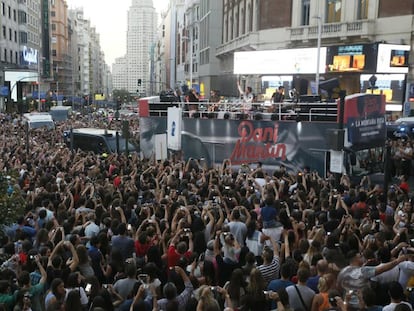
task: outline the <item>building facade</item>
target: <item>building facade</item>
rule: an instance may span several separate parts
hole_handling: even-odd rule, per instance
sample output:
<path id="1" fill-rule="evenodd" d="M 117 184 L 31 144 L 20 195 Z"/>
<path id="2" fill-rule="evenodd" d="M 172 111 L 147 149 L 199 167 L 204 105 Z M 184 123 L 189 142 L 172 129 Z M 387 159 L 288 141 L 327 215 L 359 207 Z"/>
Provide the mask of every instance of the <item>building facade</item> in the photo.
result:
<path id="1" fill-rule="evenodd" d="M 151 51 L 154 43 L 155 43 L 157 24 L 157 16 L 152 0 L 133 0 L 128 12 L 127 39 L 126 59 L 127 63 L 127 80 L 126 89 L 131 93 L 137 93 L 142 96 L 149 95 L 151 80 L 150 69 Z"/>
<path id="2" fill-rule="evenodd" d="M 313 93 L 312 85 L 317 84 L 317 80 L 322 81 L 338 77 L 340 86 L 349 94 L 365 91 L 368 77 L 374 75 L 381 75 L 380 81 L 390 89 L 393 95 L 390 101 L 402 103 L 403 99 L 405 77 L 397 76 L 391 77 L 385 76 L 394 72 L 378 71 L 371 59 L 379 59 L 378 44 L 383 43 L 401 46 L 410 44 L 414 6 L 411 1 L 397 0 L 392 2 L 384 0 L 288 0 L 244 0 L 236 1 L 224 0 L 223 5 L 222 41 L 216 50 L 216 55 L 220 60 L 219 85 L 223 85 L 223 93 L 237 97 L 236 81 L 240 80 L 243 84 L 252 86 L 257 94 L 271 93 L 266 89 L 273 89 L 281 83 L 291 89 L 295 88 L 303 95 Z M 304 74 L 283 71 L 279 68 L 274 68 L 271 74 L 276 77 L 271 81 L 263 77 L 271 73 L 264 74 L 234 75 L 234 53 L 242 51 L 287 50 L 302 48 L 327 48 L 327 58 L 332 57 L 346 61 L 354 59 L 354 65 L 344 69 L 337 68 L 326 59 L 326 67 L 318 79 L 317 65 L 315 63 L 315 72 Z M 356 65 L 356 59 L 363 60 L 367 66 Z M 343 52 L 347 49 L 355 50 L 352 52 Z M 359 58 L 352 54 L 361 54 Z M 274 12 L 284 12 L 279 15 Z"/>

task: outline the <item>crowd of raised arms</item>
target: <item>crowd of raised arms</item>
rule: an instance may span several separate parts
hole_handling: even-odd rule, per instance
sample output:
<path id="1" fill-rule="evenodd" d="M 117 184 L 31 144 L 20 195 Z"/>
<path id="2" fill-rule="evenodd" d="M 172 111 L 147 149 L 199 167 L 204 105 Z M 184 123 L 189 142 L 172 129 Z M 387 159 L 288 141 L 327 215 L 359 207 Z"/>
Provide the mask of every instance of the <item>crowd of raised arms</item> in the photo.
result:
<path id="1" fill-rule="evenodd" d="M 6 196 L 25 199 L 24 212 L 14 223 L 3 228 L 4 235 L 0 242 L 4 260 L 0 272 L 0 310 L 169 310 L 226 311 L 235 310 L 321 311 L 328 310 L 412 310 L 414 281 L 414 252 L 413 209 L 406 177 L 384 190 L 381 185 L 371 184 L 367 176 L 355 184 L 345 174 L 339 179 L 322 176 L 306 167 L 288 173 L 283 165 L 272 171 L 267 171 L 259 163 L 233 166 L 230 160 L 224 160 L 222 164 L 209 167 L 197 159 L 141 160 L 137 154 L 95 154 L 77 150 L 72 151 L 63 144 L 62 131 L 75 126 L 109 126 L 105 120 L 87 117 L 62 123 L 53 130 L 42 129 L 30 132 L 29 147 L 25 145 L 24 130 L 19 116 L 2 115 L 0 132 L 1 146 L 0 170 L 9 184 Z M 139 126 L 131 121 L 131 131 L 137 131 Z"/>

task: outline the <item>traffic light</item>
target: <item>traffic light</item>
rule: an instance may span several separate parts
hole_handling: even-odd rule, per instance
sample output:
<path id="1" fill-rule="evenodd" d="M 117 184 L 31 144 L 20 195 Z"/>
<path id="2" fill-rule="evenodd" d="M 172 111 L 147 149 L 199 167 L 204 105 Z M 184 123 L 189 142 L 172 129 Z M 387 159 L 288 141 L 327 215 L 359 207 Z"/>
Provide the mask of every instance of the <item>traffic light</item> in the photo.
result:
<path id="1" fill-rule="evenodd" d="M 142 79 L 138 79 L 138 86 L 141 86 L 142 82 Z"/>
<path id="2" fill-rule="evenodd" d="M 121 106 L 122 102 L 120 98 L 117 98 L 116 105 L 116 110 L 120 110 L 121 108 Z"/>

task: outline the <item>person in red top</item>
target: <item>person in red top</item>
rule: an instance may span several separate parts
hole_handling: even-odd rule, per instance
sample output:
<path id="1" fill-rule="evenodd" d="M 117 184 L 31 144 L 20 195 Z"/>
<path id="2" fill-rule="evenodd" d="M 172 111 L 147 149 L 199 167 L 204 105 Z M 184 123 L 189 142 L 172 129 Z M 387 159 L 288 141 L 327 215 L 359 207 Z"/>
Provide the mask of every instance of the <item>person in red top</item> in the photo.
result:
<path id="1" fill-rule="evenodd" d="M 399 183 L 398 188 L 404 192 L 404 194 L 408 194 L 409 192 L 409 183 L 407 181 L 407 177 L 404 175 L 403 174 L 400 178 L 400 185 Z"/>
<path id="2" fill-rule="evenodd" d="M 193 250 L 192 232 L 186 232 L 185 229 L 180 229 L 175 235 L 171 241 L 168 249 L 167 256 L 167 263 L 169 268 L 176 266 L 181 257 L 185 257 L 188 259 L 191 257 Z M 187 235 L 189 243 L 187 248 L 187 242 L 180 239 L 185 236 Z"/>
<path id="3" fill-rule="evenodd" d="M 154 245 L 158 244 L 158 240 L 161 235 L 161 231 L 157 222 L 150 219 L 145 219 L 141 224 L 136 233 L 135 238 L 135 245 L 136 255 L 139 257 L 144 257 L 147 253 L 149 248 Z"/>
<path id="4" fill-rule="evenodd" d="M 119 187 L 122 181 L 121 177 L 117 174 L 115 174 L 114 177 L 113 181 L 113 185 L 117 188 Z"/>

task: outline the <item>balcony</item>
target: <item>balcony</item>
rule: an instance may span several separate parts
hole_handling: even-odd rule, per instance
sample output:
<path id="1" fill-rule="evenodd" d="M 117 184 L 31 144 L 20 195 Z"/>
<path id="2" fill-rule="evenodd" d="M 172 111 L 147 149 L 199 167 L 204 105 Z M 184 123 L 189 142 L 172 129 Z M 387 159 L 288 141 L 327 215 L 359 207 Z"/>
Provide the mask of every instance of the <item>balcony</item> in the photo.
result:
<path id="1" fill-rule="evenodd" d="M 216 48 L 216 56 L 220 57 L 219 56 L 234 52 L 235 51 L 250 51 L 255 50 L 257 49 L 258 41 L 258 33 L 249 33 L 236 38 L 226 43 L 221 45 Z"/>
<path id="2" fill-rule="evenodd" d="M 374 20 L 362 20 L 358 21 L 342 23 L 331 23 L 322 25 L 322 39 L 337 38 L 344 40 L 350 37 L 368 38 L 374 35 Z M 288 31 L 290 31 L 290 41 L 301 41 L 316 40 L 318 36 L 318 25 L 312 26 L 303 26 L 287 28 Z"/>

